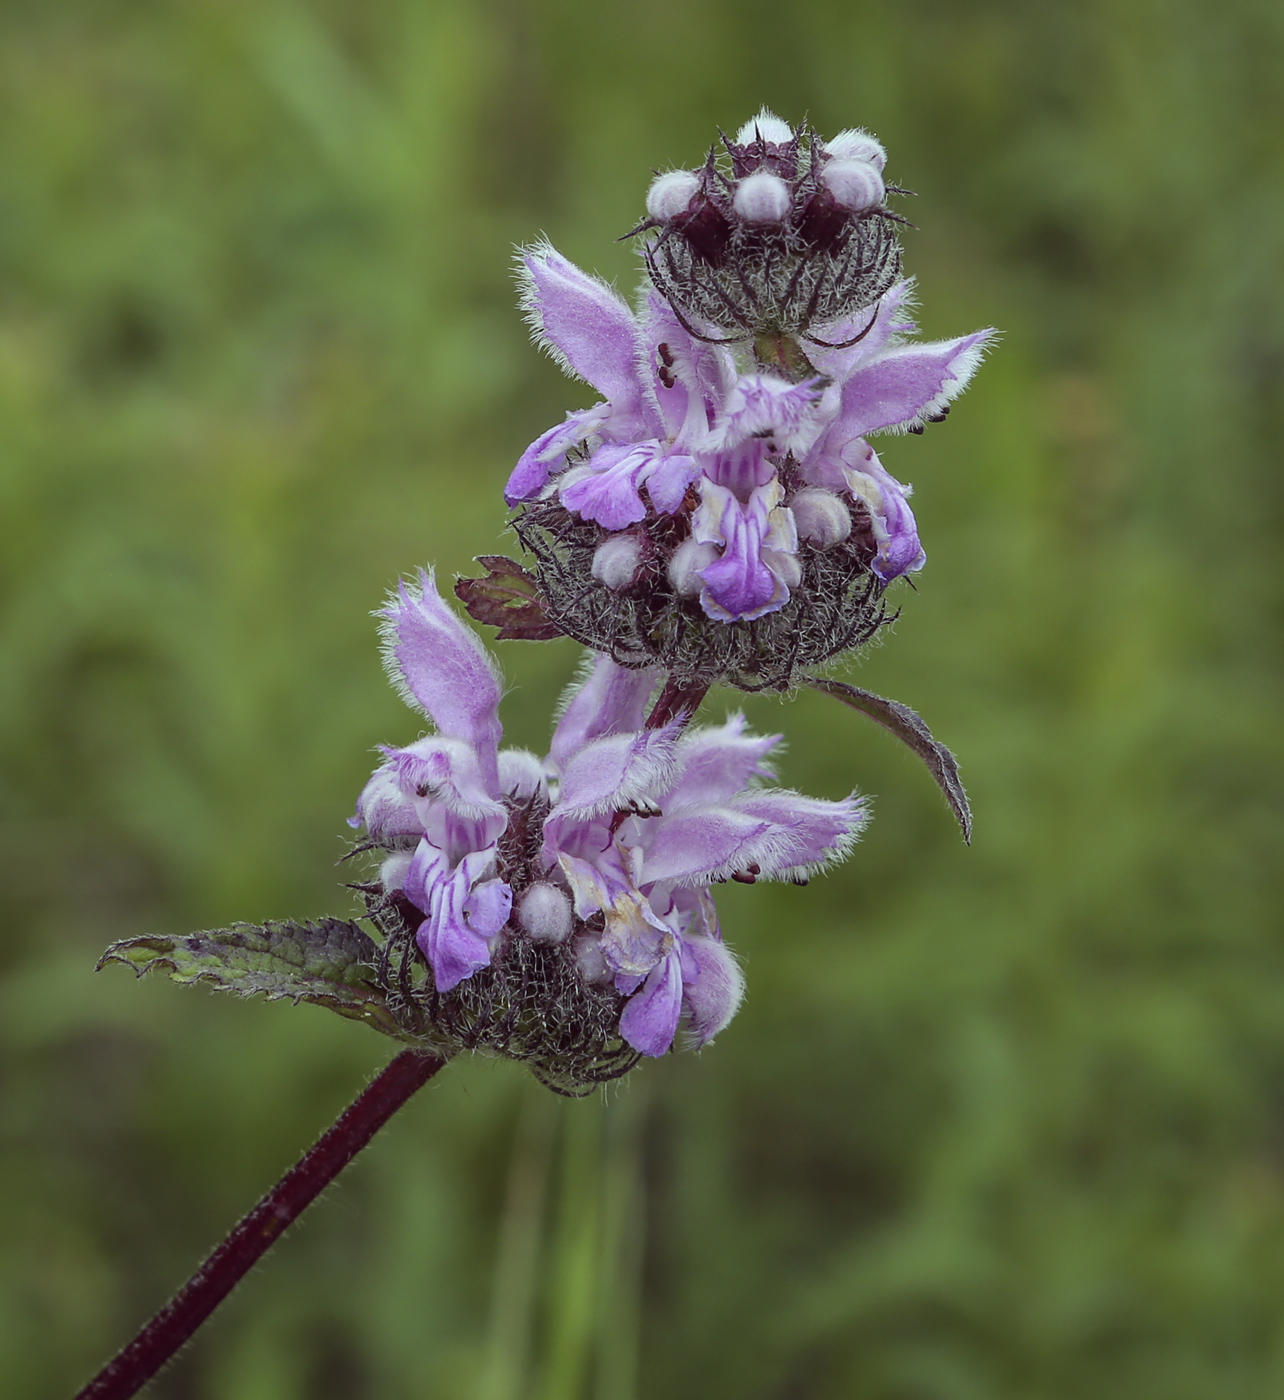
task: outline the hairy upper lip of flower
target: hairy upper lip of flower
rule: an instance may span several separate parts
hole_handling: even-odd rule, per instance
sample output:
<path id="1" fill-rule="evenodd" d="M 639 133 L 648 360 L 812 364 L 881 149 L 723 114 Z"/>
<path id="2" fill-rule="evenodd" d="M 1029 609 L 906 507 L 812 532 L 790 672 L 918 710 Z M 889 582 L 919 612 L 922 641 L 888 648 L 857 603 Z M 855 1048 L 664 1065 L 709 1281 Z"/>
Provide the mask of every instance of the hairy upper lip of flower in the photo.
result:
<path id="1" fill-rule="evenodd" d="M 555 732 L 549 758 L 499 749 L 499 683 L 477 640 L 438 596 L 431 574 L 423 574 L 418 590 L 402 589 L 386 610 L 389 667 L 404 696 L 436 723 L 438 733 L 388 755 L 362 794 L 357 811 L 373 841 L 393 851 L 384 865 L 384 887 L 401 892 L 424 915 L 416 937 L 443 993 L 488 967 L 499 938 L 528 936 L 514 906 L 532 886 L 549 887 L 544 906 L 564 897 L 577 950 L 625 997 L 619 1032 L 637 1051 L 657 1055 L 668 1049 L 684 1014 L 697 1043 L 706 1043 L 733 1015 L 742 989 L 739 972 L 721 942 L 708 885 L 742 873 L 748 878 L 797 877 L 840 856 L 867 818 L 860 798 L 830 802 L 759 784 L 772 773 L 764 758 L 781 736 L 753 737 L 736 716 L 721 728 L 683 731 L 683 718 L 655 728 L 643 727 L 644 708 L 659 676 L 652 670 L 627 671 L 600 656 L 571 698 Z M 525 824 L 516 850 L 504 838 L 518 808 Z"/>

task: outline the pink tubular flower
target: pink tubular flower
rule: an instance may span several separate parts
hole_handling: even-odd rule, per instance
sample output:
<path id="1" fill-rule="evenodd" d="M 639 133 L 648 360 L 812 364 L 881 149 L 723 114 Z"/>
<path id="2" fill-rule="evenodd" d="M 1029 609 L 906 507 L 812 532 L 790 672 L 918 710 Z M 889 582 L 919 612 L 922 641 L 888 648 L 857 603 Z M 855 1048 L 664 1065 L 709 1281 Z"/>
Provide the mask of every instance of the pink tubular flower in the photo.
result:
<path id="1" fill-rule="evenodd" d="M 742 995 L 743 979 L 719 932 L 709 885 L 726 879 L 797 878 L 842 856 L 868 818 L 861 798 L 826 802 L 763 783 L 772 773 L 764 760 L 780 738 L 750 736 L 738 715 L 719 728 L 683 729 L 684 718 L 648 729 L 644 713 L 660 676 L 652 669 L 628 670 L 599 655 L 573 692 L 546 757 L 499 749 L 499 682 L 480 644 L 437 594 L 432 574 L 422 574 L 417 589 L 402 588 L 386 610 L 389 666 L 402 694 L 433 721 L 438 732 L 386 755 L 361 795 L 354 824 L 364 825 L 372 844 L 386 851 L 380 875 L 384 897 L 419 911 L 416 941 L 440 995 L 500 969 L 513 942 L 540 947 L 542 957 L 560 959 L 589 991 L 616 1000 L 618 1036 L 640 1055 L 663 1055 L 684 1023 L 695 1045 L 704 1045 L 731 1019 Z"/>

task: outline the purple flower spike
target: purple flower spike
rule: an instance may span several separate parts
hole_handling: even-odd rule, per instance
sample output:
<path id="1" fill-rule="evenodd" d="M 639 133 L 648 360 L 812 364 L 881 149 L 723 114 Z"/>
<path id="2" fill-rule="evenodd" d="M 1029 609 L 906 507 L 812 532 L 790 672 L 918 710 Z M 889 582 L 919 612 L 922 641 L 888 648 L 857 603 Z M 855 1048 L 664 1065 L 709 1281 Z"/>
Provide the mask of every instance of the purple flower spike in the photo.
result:
<path id="1" fill-rule="evenodd" d="M 545 761 L 519 750 L 496 753 L 498 689 L 484 654 L 433 591 L 426 575 L 421 596 L 405 595 L 392 612 L 399 664 L 415 677 L 412 699 L 473 739 L 442 733 L 386 753 L 357 806 L 372 843 L 385 849 L 381 878 L 384 899 L 421 914 L 408 935 L 431 969 L 433 992 L 466 1017 L 474 992 L 487 1027 L 543 1024 L 554 1012 L 541 1002 L 505 1019 L 493 1011 L 540 995 L 541 977 L 552 977 L 558 1015 L 583 1015 L 585 1025 L 551 1026 L 550 1063 L 589 1033 L 584 1026 L 610 1027 L 617 1049 L 601 1044 L 604 1057 L 664 1054 L 684 1024 L 694 1044 L 703 1045 L 731 1019 L 743 993 L 740 972 L 721 939 L 708 886 L 724 879 L 796 878 L 843 855 L 868 818 L 860 798 L 826 802 L 772 786 L 767 758 L 780 736 L 751 736 L 739 715 L 717 728 L 685 728 L 685 716 L 648 728 L 645 713 L 661 676 L 650 668 L 628 669 L 598 655 L 572 690 Z M 453 684 L 471 688 L 467 702 L 445 695 Z M 579 968 L 579 991 L 567 990 L 567 966 Z"/>
<path id="2" fill-rule="evenodd" d="M 921 345 L 909 311 L 912 283 L 900 276 L 899 219 L 886 205 L 902 191 L 884 178 L 887 153 L 872 135 L 855 127 L 826 140 L 763 110 L 696 168 L 657 175 L 637 229 L 649 282 L 634 314 L 610 287 L 574 267 L 544 242 L 522 253 L 523 301 L 543 348 L 604 395 L 604 401 L 538 438 L 521 457 L 506 490 L 521 544 L 533 555 L 540 608 L 552 627 L 630 666 L 655 664 L 693 687 L 723 682 L 751 691 L 791 689 L 829 659 L 867 643 L 889 619 L 884 590 L 926 562 L 905 488 L 867 456 L 867 434 L 919 432 L 944 417 L 979 365 L 992 330 Z"/>

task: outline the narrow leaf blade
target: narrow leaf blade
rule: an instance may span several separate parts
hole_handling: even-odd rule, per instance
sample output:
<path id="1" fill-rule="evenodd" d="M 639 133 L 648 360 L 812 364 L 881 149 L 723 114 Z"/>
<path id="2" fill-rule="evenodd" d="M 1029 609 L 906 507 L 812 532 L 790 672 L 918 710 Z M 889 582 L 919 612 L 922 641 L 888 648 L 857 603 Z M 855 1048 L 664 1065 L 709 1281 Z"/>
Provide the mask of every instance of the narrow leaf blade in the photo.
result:
<path id="1" fill-rule="evenodd" d="M 354 922 L 325 918 L 309 923 L 236 924 L 227 929 L 198 932 L 187 936 L 144 935 L 113 943 L 97 964 L 99 970 L 113 961 L 130 966 L 138 976 L 160 970 L 182 985 L 199 982 L 246 997 L 261 993 L 269 1000 L 286 999 L 323 1006 L 349 1019 L 361 1021 L 398 1040 L 412 1039 L 397 1021 L 373 972 L 379 946 Z"/>
<path id="2" fill-rule="evenodd" d="M 960 779 L 957 762 L 949 749 L 934 739 L 924 720 L 910 707 L 843 682 L 827 678 L 807 677 L 806 683 L 817 690 L 830 694 L 872 719 L 897 737 L 922 758 L 944 795 L 960 826 L 965 843 L 971 844 L 972 816 L 966 792 Z"/>

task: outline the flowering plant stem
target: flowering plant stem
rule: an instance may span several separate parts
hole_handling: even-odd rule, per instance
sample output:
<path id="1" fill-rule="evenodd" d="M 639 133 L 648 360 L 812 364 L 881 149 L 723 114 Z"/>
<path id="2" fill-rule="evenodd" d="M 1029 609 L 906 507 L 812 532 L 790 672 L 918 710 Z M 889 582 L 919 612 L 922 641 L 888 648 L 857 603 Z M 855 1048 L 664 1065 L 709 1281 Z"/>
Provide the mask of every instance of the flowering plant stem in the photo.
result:
<path id="1" fill-rule="evenodd" d="M 315 1144 L 232 1230 L 176 1295 L 102 1371 L 79 1392 L 75 1400 L 126 1400 L 137 1393 L 179 1350 L 268 1249 L 416 1091 L 446 1065 L 445 1059 L 415 1050 L 404 1050 L 376 1077 Z"/>

